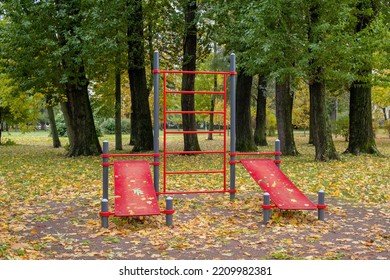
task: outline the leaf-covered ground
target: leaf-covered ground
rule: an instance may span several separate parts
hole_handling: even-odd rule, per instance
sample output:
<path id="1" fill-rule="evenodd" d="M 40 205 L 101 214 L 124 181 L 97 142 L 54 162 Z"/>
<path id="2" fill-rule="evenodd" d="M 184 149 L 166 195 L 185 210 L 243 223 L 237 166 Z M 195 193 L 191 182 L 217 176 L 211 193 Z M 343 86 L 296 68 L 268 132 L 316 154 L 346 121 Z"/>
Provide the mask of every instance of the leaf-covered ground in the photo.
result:
<path id="1" fill-rule="evenodd" d="M 47 133 L 13 134 L 4 136 L 17 142 L 17 146 L 0 146 L 0 259 L 210 259 L 390 259 L 390 177 L 390 140 L 382 136 L 377 139 L 378 148 L 387 157 L 341 155 L 342 160 L 328 163 L 313 162 L 314 147 L 307 145 L 307 138 L 298 134 L 296 139 L 300 157 L 283 157 L 282 170 L 311 200 L 315 201 L 317 190 L 325 189 L 327 196 L 326 222 L 318 221 L 316 211 L 274 211 L 270 224 L 262 225 L 262 192 L 242 167 L 237 167 L 237 199 L 231 203 L 227 194 L 189 195 L 174 195 L 174 206 L 176 210 L 173 227 L 166 227 L 164 215 L 132 219 L 111 217 L 109 229 L 101 229 L 99 216 L 101 195 L 101 157 L 65 158 L 63 149 L 52 149 Z M 173 177 L 169 182 L 170 187 L 178 189 L 190 188 L 219 189 L 221 184 L 219 175 L 193 176 Z M 221 165 L 221 160 L 212 156 L 172 156 L 170 167 L 176 169 L 204 168 L 215 169 Z M 203 147 L 215 148 L 222 143 L 218 138 L 212 141 L 200 139 Z M 174 136 L 169 143 L 169 149 L 181 149 L 180 138 Z M 337 150 L 343 152 L 347 144 L 340 139 L 336 139 Z M 269 138 L 270 146 L 261 150 L 272 150 L 273 139 Z M 160 207 L 164 207 L 162 198 Z"/>

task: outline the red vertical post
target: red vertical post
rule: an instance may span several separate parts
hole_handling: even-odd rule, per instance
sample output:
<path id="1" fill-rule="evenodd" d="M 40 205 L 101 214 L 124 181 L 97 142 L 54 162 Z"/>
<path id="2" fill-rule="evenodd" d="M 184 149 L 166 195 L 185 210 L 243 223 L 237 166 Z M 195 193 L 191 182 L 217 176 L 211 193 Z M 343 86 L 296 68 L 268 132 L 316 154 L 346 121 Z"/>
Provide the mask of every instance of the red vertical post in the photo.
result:
<path id="1" fill-rule="evenodd" d="M 163 150 L 164 163 L 163 172 L 163 191 L 166 192 L 166 177 L 167 159 L 167 152 L 166 154 L 167 148 L 167 141 L 166 137 L 167 121 L 166 114 L 167 102 L 166 98 L 167 84 L 167 73 L 164 73 L 163 76 L 163 127 L 163 139 L 164 137 Z"/>

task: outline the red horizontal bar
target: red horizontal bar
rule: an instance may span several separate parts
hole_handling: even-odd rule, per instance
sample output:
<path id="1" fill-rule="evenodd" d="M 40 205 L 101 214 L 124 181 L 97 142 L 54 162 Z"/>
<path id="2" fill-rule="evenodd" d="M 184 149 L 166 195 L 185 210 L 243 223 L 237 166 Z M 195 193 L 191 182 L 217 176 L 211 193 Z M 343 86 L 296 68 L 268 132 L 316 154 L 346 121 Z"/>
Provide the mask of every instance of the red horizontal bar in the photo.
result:
<path id="1" fill-rule="evenodd" d="M 225 114 L 225 112 L 221 111 L 167 111 L 164 113 L 169 114 Z"/>
<path id="2" fill-rule="evenodd" d="M 222 91 L 188 91 L 176 90 L 174 91 L 165 91 L 165 93 L 170 94 L 217 94 L 222 95 L 226 93 Z"/>
<path id="3" fill-rule="evenodd" d="M 224 130 L 220 130 L 218 131 L 166 131 L 166 134 L 216 134 L 220 133 L 222 134 L 226 132 Z"/>
<path id="4" fill-rule="evenodd" d="M 233 192 L 230 190 L 206 190 L 204 191 L 175 191 L 161 192 L 157 192 L 156 195 L 171 194 L 194 194 L 211 193 L 229 193 Z"/>
<path id="5" fill-rule="evenodd" d="M 159 154 L 145 154 L 139 153 L 141 154 L 104 154 L 103 158 L 104 157 L 129 157 L 133 156 L 137 157 L 137 156 L 141 157 L 146 156 L 159 157 Z"/>
<path id="6" fill-rule="evenodd" d="M 188 174 L 218 174 L 226 172 L 223 170 L 211 170 L 209 171 L 173 171 L 165 172 L 165 174 L 170 175 Z"/>
<path id="7" fill-rule="evenodd" d="M 157 73 L 176 74 L 209 74 L 216 75 L 214 74 L 227 75 L 235 75 L 238 73 L 236 72 L 226 72 L 220 71 L 222 72 L 214 71 L 195 71 L 177 70 L 153 70 L 153 73 Z"/>
<path id="8" fill-rule="evenodd" d="M 242 155 L 274 155 L 279 156 L 283 154 L 280 152 L 237 152 L 235 153 L 230 153 L 231 156 Z"/>
<path id="9" fill-rule="evenodd" d="M 224 151 L 220 151 L 216 150 L 214 151 L 166 151 L 165 154 L 223 154 L 226 152 Z"/>

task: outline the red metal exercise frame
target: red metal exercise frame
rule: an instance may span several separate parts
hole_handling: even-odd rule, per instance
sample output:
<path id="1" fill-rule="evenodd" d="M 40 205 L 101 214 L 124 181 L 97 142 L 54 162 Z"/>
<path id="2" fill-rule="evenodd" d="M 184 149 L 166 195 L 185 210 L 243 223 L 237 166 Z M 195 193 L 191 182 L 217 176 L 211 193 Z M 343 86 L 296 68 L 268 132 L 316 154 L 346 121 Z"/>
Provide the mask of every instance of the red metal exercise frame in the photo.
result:
<path id="1" fill-rule="evenodd" d="M 158 73 L 163 74 L 163 154 L 163 190 L 158 194 L 175 194 L 208 193 L 219 193 L 230 192 L 227 188 L 227 109 L 227 76 L 233 74 L 230 72 L 217 72 L 195 71 L 165 70 L 159 70 Z M 210 134 L 223 134 L 223 149 L 221 150 L 184 151 L 167 151 L 167 134 Z M 175 114 L 208 114 L 223 115 L 223 130 L 204 131 L 167 131 L 167 115 L 172 115 Z M 167 96 L 177 94 L 192 94 L 223 95 L 223 111 L 187 111 L 167 110 Z M 204 75 L 223 75 L 223 91 L 197 91 L 167 90 L 167 75 L 170 74 Z M 167 187 L 167 175 L 183 175 L 185 174 L 223 174 L 223 188 L 218 190 L 169 191 Z M 187 154 L 219 154 L 223 155 L 223 167 L 219 170 L 201 170 L 171 171 L 167 171 L 168 160 L 167 155 L 184 155 Z"/>

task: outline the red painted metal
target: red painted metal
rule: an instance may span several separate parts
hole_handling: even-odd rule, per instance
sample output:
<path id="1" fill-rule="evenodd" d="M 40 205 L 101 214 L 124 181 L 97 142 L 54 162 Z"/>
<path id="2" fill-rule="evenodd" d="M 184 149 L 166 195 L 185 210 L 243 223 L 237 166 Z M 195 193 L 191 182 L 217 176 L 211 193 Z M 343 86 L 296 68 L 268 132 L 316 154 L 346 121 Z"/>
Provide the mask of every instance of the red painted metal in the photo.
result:
<path id="1" fill-rule="evenodd" d="M 156 194 L 158 195 L 162 195 L 162 194 L 166 195 L 181 194 L 197 194 L 214 193 L 234 193 L 233 191 L 227 190 L 198 190 L 194 191 L 172 191 L 160 192 Z"/>
<path id="2" fill-rule="evenodd" d="M 102 217 L 108 217 L 112 215 L 116 215 L 115 214 L 114 212 L 99 212 L 99 215 Z"/>
<path id="3" fill-rule="evenodd" d="M 201 130 L 203 131 L 167 131 L 166 134 L 211 134 L 223 134 L 226 132 L 222 130 L 215 131 L 217 130 L 211 131 L 207 131 Z"/>
<path id="4" fill-rule="evenodd" d="M 163 168 L 163 191 L 166 192 L 167 178 L 166 176 L 167 164 L 167 116 L 167 75 L 168 74 L 164 73 L 163 78 L 163 152 L 163 163 L 164 161 Z"/>
<path id="5" fill-rule="evenodd" d="M 165 113 L 170 114 L 209 114 L 207 115 L 212 114 L 225 114 L 225 112 L 221 111 L 168 111 Z"/>
<path id="6" fill-rule="evenodd" d="M 166 94 L 203 94 L 220 95 L 224 95 L 225 92 L 221 91 L 191 91 L 173 90 L 168 90 L 167 89 Z"/>
<path id="7" fill-rule="evenodd" d="M 159 157 L 159 154 L 142 153 L 136 153 L 134 154 L 104 154 L 107 155 L 103 158 L 116 157 L 149 157 L 147 156 L 155 157 Z"/>
<path id="8" fill-rule="evenodd" d="M 264 191 L 269 193 L 271 199 L 279 209 L 288 210 L 316 210 L 317 206 L 312 203 L 288 178 L 275 164 L 272 159 L 246 159 L 240 161 L 252 176 L 252 177 Z"/>
<path id="9" fill-rule="evenodd" d="M 160 194 L 175 194 L 198 193 L 228 192 L 227 187 L 227 118 L 227 75 L 236 75 L 236 72 L 217 72 L 195 71 L 167 70 L 159 70 L 155 73 L 162 73 L 164 81 L 163 90 L 163 135 L 164 139 L 163 144 L 164 146 L 163 151 L 163 190 Z M 167 135 L 171 134 L 219 134 L 223 135 L 223 150 L 201 151 L 168 151 L 167 146 Z M 218 173 L 223 174 L 223 188 L 218 190 L 202 191 L 203 190 L 193 191 L 189 191 L 172 192 L 167 190 L 167 175 L 194 174 L 211 174 L 213 173 Z M 167 131 L 167 114 L 218 114 L 223 116 L 223 130 L 219 130 L 207 131 L 203 130 L 197 131 Z M 167 110 L 167 96 L 174 94 L 200 94 L 223 95 L 223 111 L 191 111 Z M 197 75 L 201 74 L 212 75 L 223 75 L 223 91 L 196 91 L 185 91 L 173 89 L 167 89 L 167 74 L 188 74 Z M 219 170 L 204 170 L 200 171 L 194 170 L 186 170 L 182 171 L 178 170 L 173 170 L 167 171 L 168 160 L 167 155 L 173 155 L 175 154 L 219 154 L 223 155 L 223 167 Z"/>
<path id="10" fill-rule="evenodd" d="M 114 161 L 114 174 L 115 216 L 132 216 L 155 215 L 159 215 L 160 211 L 156 194 L 154 188 L 151 174 L 149 164 L 147 161 L 135 160 L 127 160 L 123 161 Z"/>
<path id="11" fill-rule="evenodd" d="M 174 154 L 178 155 L 197 154 L 225 154 L 225 151 L 218 150 L 214 150 L 212 151 L 167 151 L 166 154 L 170 154 L 174 155 Z"/>
<path id="12" fill-rule="evenodd" d="M 251 155 L 270 155 L 279 156 L 283 154 L 280 152 L 237 152 L 235 153 L 229 153 L 233 156 L 237 156 L 242 155 L 240 156 Z"/>
<path id="13" fill-rule="evenodd" d="M 182 175 L 189 174 L 222 174 L 220 173 L 224 174 L 224 170 L 204 170 L 200 171 L 167 171 L 166 173 L 167 175 L 180 174 L 184 174 Z"/>
<path id="14" fill-rule="evenodd" d="M 200 74 L 213 75 L 217 74 L 218 75 L 235 75 L 238 73 L 236 72 L 226 72 L 204 71 L 193 71 L 175 70 L 153 70 L 153 73 L 172 74 Z"/>

